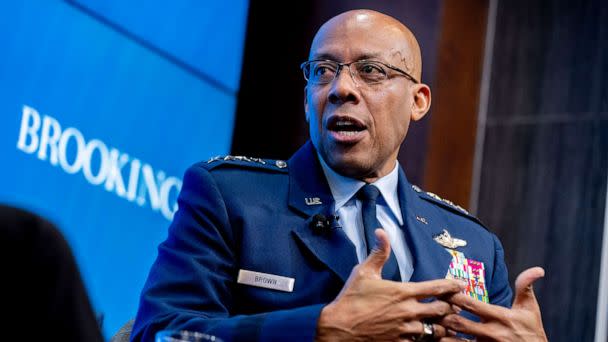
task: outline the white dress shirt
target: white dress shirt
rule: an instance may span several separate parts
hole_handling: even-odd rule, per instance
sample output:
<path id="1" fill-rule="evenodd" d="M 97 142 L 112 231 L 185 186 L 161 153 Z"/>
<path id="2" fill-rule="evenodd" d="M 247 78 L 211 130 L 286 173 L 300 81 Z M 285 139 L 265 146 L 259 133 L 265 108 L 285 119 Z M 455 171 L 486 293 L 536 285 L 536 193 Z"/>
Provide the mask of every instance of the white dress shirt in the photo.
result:
<path id="1" fill-rule="evenodd" d="M 398 183 L 398 165 L 395 161 L 395 167 L 390 173 L 373 183 L 380 191 L 381 195 L 378 199 L 376 208 L 378 220 L 388 235 L 392 250 L 396 258 L 399 268 L 402 281 L 409 281 L 413 272 L 413 265 L 411 252 L 405 241 L 404 233 L 400 228 L 403 224 L 403 218 L 401 213 L 397 187 Z M 330 168 L 319 155 L 320 162 L 335 202 L 335 213 L 339 218 L 340 225 L 355 247 L 359 263 L 367 257 L 367 253 L 362 215 L 362 205 L 360 200 L 356 199 L 356 194 L 366 183 L 362 181 L 342 176 Z"/>

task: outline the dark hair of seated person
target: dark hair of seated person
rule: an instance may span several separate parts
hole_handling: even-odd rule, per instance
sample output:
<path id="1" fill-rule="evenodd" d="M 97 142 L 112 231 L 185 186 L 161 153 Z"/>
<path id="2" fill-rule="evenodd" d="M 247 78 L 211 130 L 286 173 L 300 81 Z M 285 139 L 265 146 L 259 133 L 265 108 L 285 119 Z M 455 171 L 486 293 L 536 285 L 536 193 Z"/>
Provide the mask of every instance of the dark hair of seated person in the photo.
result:
<path id="1" fill-rule="evenodd" d="M 104 341 L 101 332 L 81 278 L 77 265 L 67 242 L 55 226 L 43 218 L 23 210 L 7 206 L 0 205 L 0 243 L 1 277 L 0 286 L 2 297 L 3 321 L 3 332 L 18 337 L 19 341 Z"/>

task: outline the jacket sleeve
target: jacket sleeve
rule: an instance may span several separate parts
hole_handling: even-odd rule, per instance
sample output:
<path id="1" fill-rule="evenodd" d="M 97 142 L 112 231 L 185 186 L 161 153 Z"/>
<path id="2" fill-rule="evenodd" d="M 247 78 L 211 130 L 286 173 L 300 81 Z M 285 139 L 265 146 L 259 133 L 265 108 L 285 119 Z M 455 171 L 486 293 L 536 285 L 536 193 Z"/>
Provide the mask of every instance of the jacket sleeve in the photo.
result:
<path id="1" fill-rule="evenodd" d="M 255 340 L 273 341 L 277 340 L 309 341 L 314 339 L 317 321 L 323 305 L 317 305 L 252 315 L 233 315 L 232 310 L 235 299 L 233 294 L 238 268 L 235 248 L 238 244 L 231 228 L 227 209 L 221 193 L 209 171 L 202 167 L 194 165 L 186 173 L 178 201 L 179 208 L 169 229 L 168 239 L 158 247 L 158 255 L 151 269 L 141 295 L 139 308 L 131 336 L 131 341 L 153 341 L 157 330 L 189 330 L 215 335 L 224 341 Z"/>
<path id="2" fill-rule="evenodd" d="M 494 261 L 494 270 L 489 283 L 490 287 L 488 290 L 491 304 L 499 305 L 505 307 L 510 308 L 512 303 L 512 291 L 509 282 L 508 273 L 504 258 L 504 251 L 499 239 L 492 233 L 492 237 L 494 241 L 495 250 Z"/>

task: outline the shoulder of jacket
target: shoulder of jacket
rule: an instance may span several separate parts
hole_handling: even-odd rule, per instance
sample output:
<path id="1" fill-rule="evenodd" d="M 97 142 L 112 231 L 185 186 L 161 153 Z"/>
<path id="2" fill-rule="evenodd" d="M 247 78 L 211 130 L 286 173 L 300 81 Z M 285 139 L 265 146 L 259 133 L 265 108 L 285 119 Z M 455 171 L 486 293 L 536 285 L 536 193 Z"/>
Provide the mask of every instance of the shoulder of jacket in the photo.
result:
<path id="1" fill-rule="evenodd" d="M 419 187 L 415 185 L 412 185 L 412 189 L 417 193 L 420 198 L 443 209 L 447 210 L 458 215 L 465 217 L 477 223 L 486 229 L 488 228 L 475 216 L 474 216 L 461 206 L 439 196 L 431 192 L 424 191 Z"/>
<path id="2" fill-rule="evenodd" d="M 216 156 L 209 159 L 209 160 L 198 163 L 198 165 L 210 171 L 212 170 L 228 168 L 244 169 L 287 173 L 288 169 L 287 162 L 283 160 L 265 159 L 253 157 L 225 155 L 226 156 Z"/>

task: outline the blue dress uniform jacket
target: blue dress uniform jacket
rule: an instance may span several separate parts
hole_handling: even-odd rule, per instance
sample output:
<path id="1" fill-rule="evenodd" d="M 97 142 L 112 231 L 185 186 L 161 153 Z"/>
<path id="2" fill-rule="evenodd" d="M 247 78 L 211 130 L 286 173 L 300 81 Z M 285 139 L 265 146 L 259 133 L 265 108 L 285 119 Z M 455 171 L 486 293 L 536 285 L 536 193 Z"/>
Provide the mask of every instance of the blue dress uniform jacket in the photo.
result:
<path id="1" fill-rule="evenodd" d="M 318 317 L 323 306 L 335 298 L 345 283 L 352 269 L 358 262 L 354 246 L 340 228 L 323 233 L 314 232 L 310 225 L 315 214 L 333 215 L 333 199 L 312 145 L 309 141 L 287 162 L 238 157 L 218 158 L 196 164 L 187 170 L 178 202 L 179 208 L 170 227 L 168 239 L 159 246 L 157 259 L 153 265 L 142 293 L 132 336 L 133 341 L 153 341 L 156 332 L 163 329 L 190 330 L 213 334 L 226 341 L 238 340 L 253 341 L 310 341 L 314 339 Z M 503 249 L 496 236 L 489 232 L 472 216 L 452 205 L 409 184 L 404 173 L 400 169 L 398 190 L 404 223 L 403 229 L 413 257 L 414 271 L 410 282 L 445 278 L 452 256 L 432 238 L 446 230 L 453 236 L 467 241 L 467 246 L 457 249 L 467 257 L 485 263 L 485 276 L 490 302 L 509 307 L 512 295 L 503 258 Z M 237 276 L 240 269 L 286 277 L 295 279 L 293 292 L 286 292 L 237 283 Z"/>

